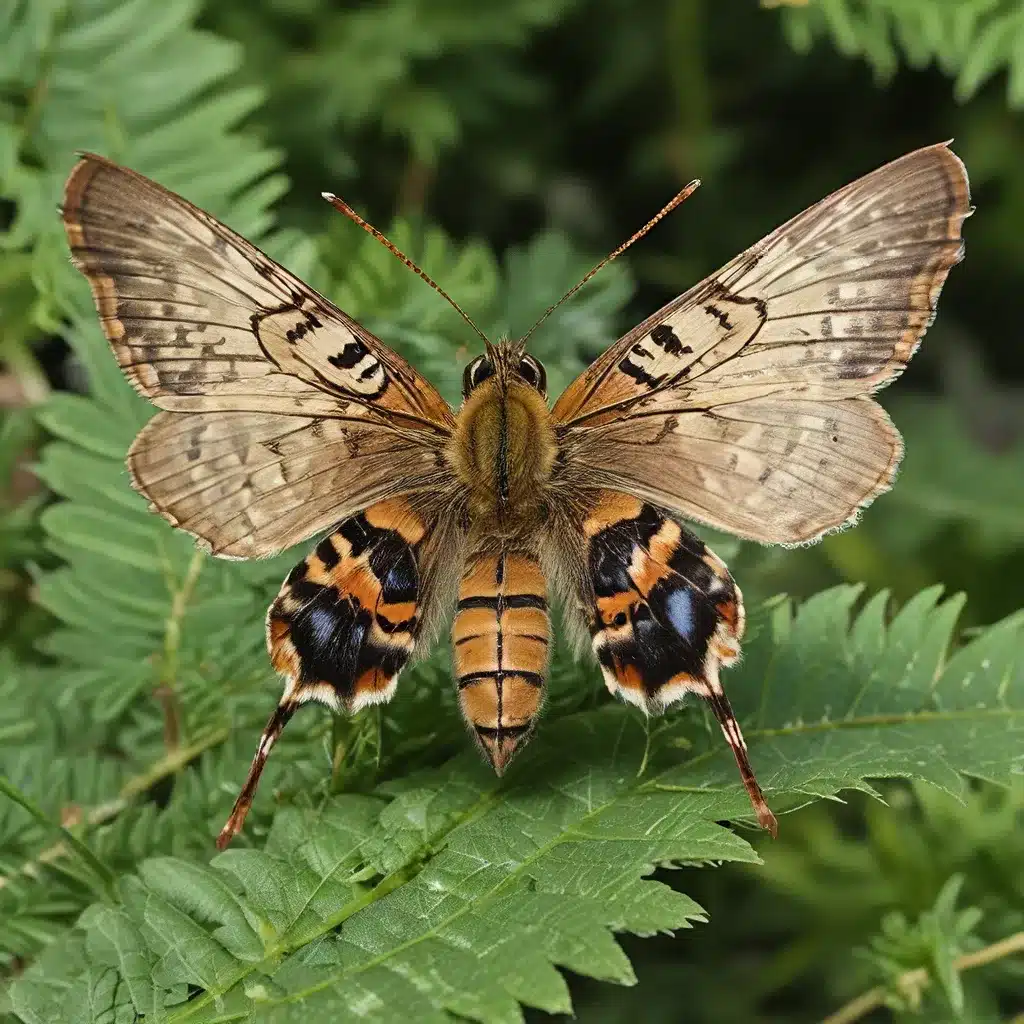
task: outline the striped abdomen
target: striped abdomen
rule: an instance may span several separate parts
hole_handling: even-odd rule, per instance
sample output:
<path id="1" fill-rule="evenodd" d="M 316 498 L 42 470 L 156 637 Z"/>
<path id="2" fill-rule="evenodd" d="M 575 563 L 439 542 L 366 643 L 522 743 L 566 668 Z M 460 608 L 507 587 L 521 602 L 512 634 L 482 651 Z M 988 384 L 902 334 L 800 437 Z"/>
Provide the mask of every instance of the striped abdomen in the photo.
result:
<path id="1" fill-rule="evenodd" d="M 534 555 L 512 551 L 495 554 L 483 554 L 470 559 L 460 584 L 458 608 L 453 627 L 454 657 L 461 709 L 496 771 L 501 774 L 519 745 L 524 742 L 532 730 L 542 702 L 548 651 L 549 629 L 545 580 Z"/>

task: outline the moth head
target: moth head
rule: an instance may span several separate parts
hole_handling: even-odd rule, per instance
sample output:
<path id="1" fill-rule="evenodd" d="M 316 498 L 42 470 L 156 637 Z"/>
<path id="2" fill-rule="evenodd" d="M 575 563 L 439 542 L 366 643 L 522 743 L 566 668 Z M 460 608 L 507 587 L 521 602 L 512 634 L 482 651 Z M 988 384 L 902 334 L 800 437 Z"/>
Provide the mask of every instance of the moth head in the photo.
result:
<path id="1" fill-rule="evenodd" d="M 463 378 L 463 397 L 467 398 L 483 382 L 494 377 L 499 378 L 499 386 L 503 389 L 510 381 L 516 381 L 527 385 L 546 397 L 546 373 L 541 363 L 532 356 L 523 353 L 521 345 L 505 342 L 494 346 L 488 345 L 486 353 L 472 360 L 465 368 Z"/>

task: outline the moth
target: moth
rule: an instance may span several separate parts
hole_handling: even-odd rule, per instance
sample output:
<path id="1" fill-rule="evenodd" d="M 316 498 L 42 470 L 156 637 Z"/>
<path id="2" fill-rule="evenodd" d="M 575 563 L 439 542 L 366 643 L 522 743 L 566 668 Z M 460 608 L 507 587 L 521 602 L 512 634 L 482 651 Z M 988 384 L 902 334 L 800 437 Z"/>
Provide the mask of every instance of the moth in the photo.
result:
<path id="1" fill-rule="evenodd" d="M 85 154 L 68 178 L 61 211 L 74 262 L 87 278 L 113 354 L 133 386 L 161 410 L 139 433 L 127 458 L 132 480 L 156 511 L 219 557 L 265 557 L 318 534 L 323 537 L 286 579 L 266 618 L 270 660 L 286 682 L 219 842 L 222 849 L 242 827 L 269 752 L 296 709 L 311 700 L 348 713 L 392 698 L 402 667 L 425 652 L 450 620 L 460 708 L 481 749 L 499 775 L 533 732 L 541 709 L 552 638 L 549 601 L 557 596 L 572 640 L 592 647 L 609 690 L 652 715 L 694 693 L 709 704 L 733 753 L 759 824 L 774 834 L 777 826 L 749 762 L 743 736 L 718 677 L 739 655 L 745 620 L 742 596 L 727 567 L 685 524 L 691 520 L 767 544 L 806 544 L 853 521 L 859 510 L 891 486 L 902 451 L 900 435 L 871 395 L 902 372 L 931 321 L 947 271 L 962 258 L 961 224 L 971 211 L 966 169 L 944 143 L 912 152 L 851 183 L 786 223 L 617 340 L 549 406 L 544 368 L 520 340 L 491 341 L 464 369 L 462 405 L 456 412 L 409 363 L 329 301 L 207 213 L 134 171 Z M 339 198 L 327 200 L 382 239 Z M 694 182 L 630 241 L 636 239 L 695 186 Z"/>

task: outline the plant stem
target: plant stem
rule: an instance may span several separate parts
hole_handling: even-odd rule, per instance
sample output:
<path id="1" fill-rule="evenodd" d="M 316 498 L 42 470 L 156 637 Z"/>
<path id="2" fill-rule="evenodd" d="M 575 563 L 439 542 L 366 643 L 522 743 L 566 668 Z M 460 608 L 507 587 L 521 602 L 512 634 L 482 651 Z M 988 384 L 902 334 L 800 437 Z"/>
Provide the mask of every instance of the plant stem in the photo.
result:
<path id="1" fill-rule="evenodd" d="M 85 827 L 94 827 L 112 820 L 128 807 L 134 798 L 145 792 L 162 779 L 176 773 L 205 751 L 225 741 L 230 733 L 226 726 L 211 732 L 187 747 L 180 746 L 152 765 L 145 771 L 131 778 L 123 785 L 117 798 L 95 807 L 83 816 Z M 0 890 L 10 883 L 11 879 L 19 875 L 35 876 L 39 867 L 56 861 L 70 852 L 67 844 L 62 840 L 52 845 L 8 875 L 0 877 Z"/>
<path id="2" fill-rule="evenodd" d="M 114 897 L 115 877 L 113 871 L 84 843 L 75 836 L 66 828 L 52 821 L 40 807 L 4 776 L 0 776 L 0 792 L 27 811 L 32 817 L 49 829 L 62 835 L 62 845 L 76 853 L 81 861 L 93 875 L 98 883 L 96 890 L 100 896 Z"/>
<path id="3" fill-rule="evenodd" d="M 636 778 L 641 778 L 646 771 L 648 763 L 651 747 L 651 721 L 649 716 L 644 716 L 643 723 L 645 734 L 645 743 L 644 750 L 641 762 L 636 774 Z"/>
<path id="4" fill-rule="evenodd" d="M 171 751 L 177 749 L 181 741 L 181 719 L 176 690 L 176 680 L 178 672 L 178 657 L 181 640 L 182 623 L 206 558 L 201 551 L 195 550 L 180 586 L 173 590 L 171 610 L 165 627 L 163 663 L 159 682 L 154 690 L 154 697 L 162 704 L 164 716 L 164 739 L 166 750 Z"/>
<path id="5" fill-rule="evenodd" d="M 179 746 L 141 773 L 130 779 L 122 786 L 118 800 L 104 806 L 117 808 L 116 813 L 133 798 L 145 792 L 162 779 L 174 774 L 186 767 L 189 763 L 207 750 L 224 742 L 228 737 L 230 730 L 226 727 L 219 727 L 187 746 Z"/>
<path id="6" fill-rule="evenodd" d="M 954 961 L 954 968 L 959 972 L 988 964 L 1018 953 L 1024 953 L 1024 931 L 1020 931 L 974 952 L 961 956 Z M 882 985 L 865 992 L 846 1004 L 833 1014 L 822 1020 L 821 1024 L 851 1024 L 882 1005 L 890 989 Z M 901 975 L 896 982 L 896 987 L 901 990 L 910 990 L 927 987 L 931 980 L 928 970 L 924 968 L 917 968 Z"/>
<path id="7" fill-rule="evenodd" d="M 343 788 L 343 775 L 342 770 L 348 748 L 348 742 L 351 730 L 347 728 L 348 723 L 339 712 L 332 712 L 331 744 L 332 748 L 332 766 L 329 791 L 332 795 L 341 792 Z"/>

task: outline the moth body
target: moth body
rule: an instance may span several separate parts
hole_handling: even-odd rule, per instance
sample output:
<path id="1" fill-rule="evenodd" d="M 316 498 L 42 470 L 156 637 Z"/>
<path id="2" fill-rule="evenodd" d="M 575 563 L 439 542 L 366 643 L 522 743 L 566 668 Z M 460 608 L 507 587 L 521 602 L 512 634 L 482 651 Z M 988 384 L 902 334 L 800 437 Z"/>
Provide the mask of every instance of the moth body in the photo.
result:
<path id="1" fill-rule="evenodd" d="M 536 360 L 523 356 L 521 345 L 503 341 L 466 367 L 463 401 L 452 436 L 449 459 L 467 495 L 467 560 L 460 583 L 452 636 L 460 706 L 485 755 L 499 774 L 532 731 L 541 707 L 550 644 L 546 581 L 539 560 L 539 539 L 550 513 L 549 490 L 556 453 L 556 438 L 544 391 L 544 370 Z"/>
<path id="2" fill-rule="evenodd" d="M 908 154 L 846 186 L 785 224 L 619 338 L 548 408 L 544 368 L 517 342 L 490 343 L 466 368 L 458 413 L 409 363 L 340 309 L 209 215 L 154 182 L 100 157 L 86 154 L 68 177 L 62 213 L 73 258 L 88 279 L 112 352 L 135 387 L 161 410 L 138 435 L 127 460 L 135 485 L 172 524 L 193 534 L 215 555 L 263 557 L 320 534 L 316 548 L 289 574 L 267 616 L 268 652 L 286 682 L 219 843 L 222 849 L 241 828 L 268 754 L 295 709 L 312 700 L 349 712 L 391 699 L 403 666 L 428 650 L 440 624 L 451 622 L 456 681 L 463 715 L 499 775 L 533 731 L 542 703 L 550 649 L 549 589 L 558 593 L 568 634 L 588 638 L 609 691 L 653 715 L 694 693 L 715 714 L 759 823 L 774 833 L 777 823 L 756 780 L 739 723 L 718 677 L 739 655 L 744 626 L 743 596 L 724 563 L 684 524 L 691 519 L 764 543 L 802 544 L 845 525 L 891 484 L 902 449 L 899 434 L 871 395 L 902 372 L 930 322 L 947 272 L 962 256 L 961 225 L 972 209 L 964 166 L 945 144 Z M 616 256 L 693 190 L 690 185 L 611 257 Z M 328 194 L 333 206 L 367 226 L 342 200 Z M 367 228 L 425 278 L 375 228 Z"/>
<path id="3" fill-rule="evenodd" d="M 452 635 L 456 678 L 461 710 L 492 766 L 500 775 L 518 748 L 532 732 L 541 707 L 548 660 L 550 626 L 544 575 L 535 554 L 530 551 L 498 547 L 470 556 L 460 584 Z"/>

